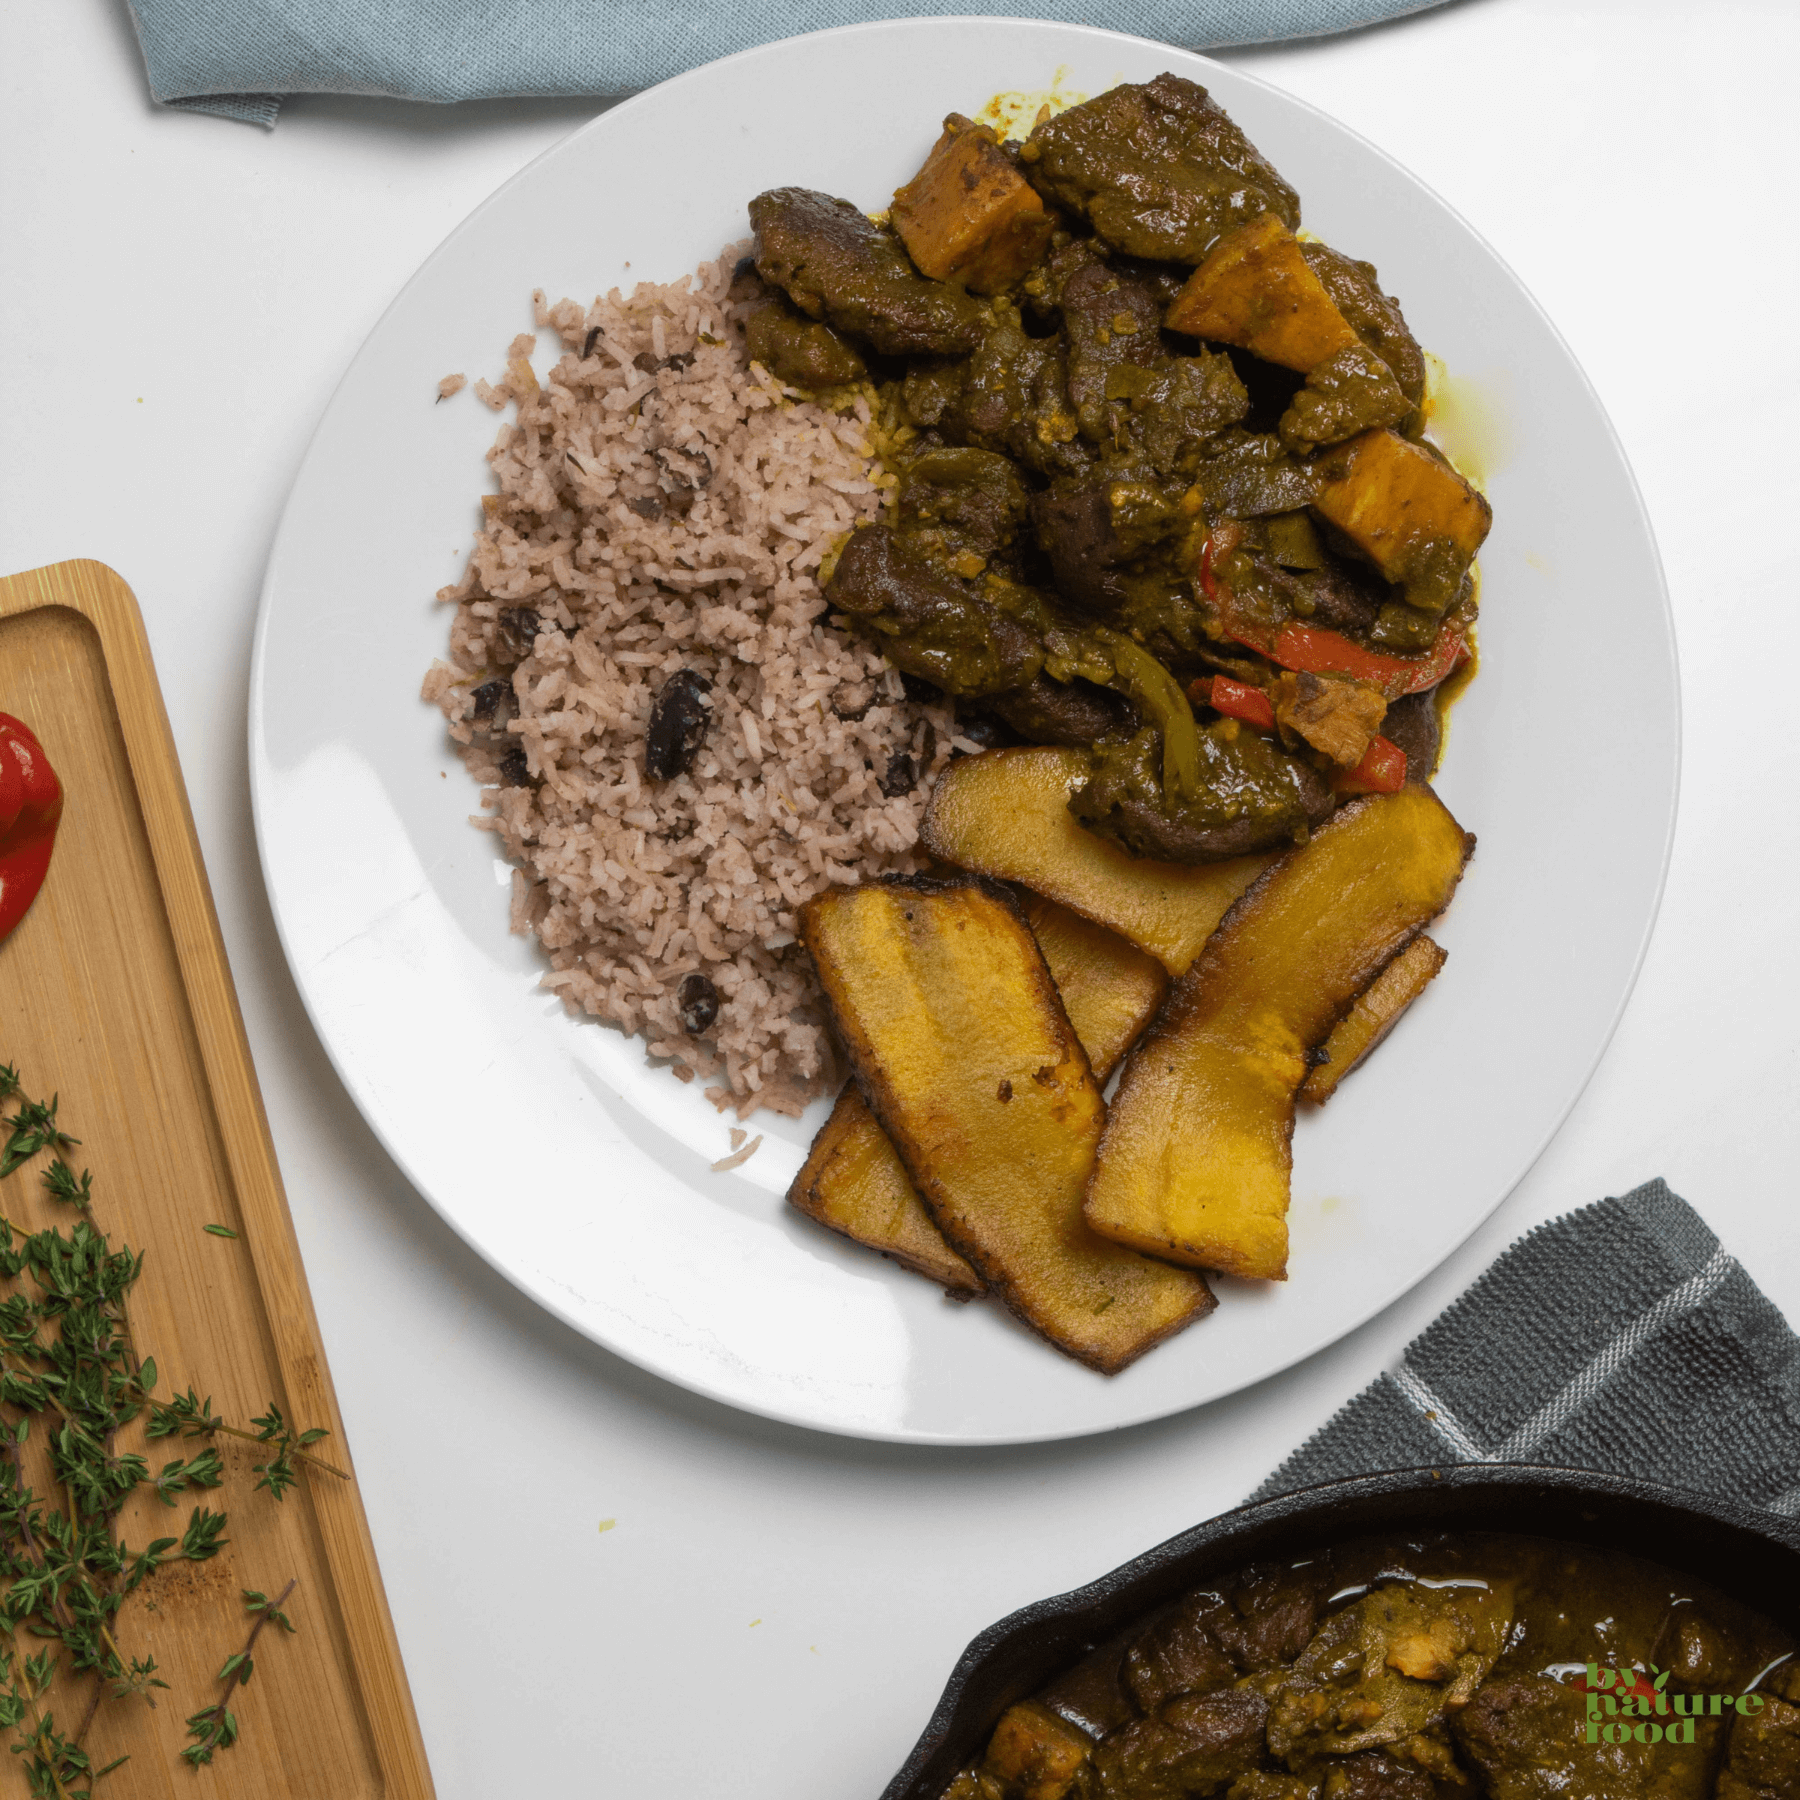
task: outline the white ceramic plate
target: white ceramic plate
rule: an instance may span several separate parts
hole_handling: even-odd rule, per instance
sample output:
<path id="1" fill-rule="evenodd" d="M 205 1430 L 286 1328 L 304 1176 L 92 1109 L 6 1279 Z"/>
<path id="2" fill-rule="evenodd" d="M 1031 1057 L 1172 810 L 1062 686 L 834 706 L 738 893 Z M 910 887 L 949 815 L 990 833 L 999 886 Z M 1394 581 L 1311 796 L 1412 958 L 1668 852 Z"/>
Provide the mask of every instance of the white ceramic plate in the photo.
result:
<path id="1" fill-rule="evenodd" d="M 351 365 L 312 443 L 279 529 L 262 602 L 249 720 L 256 814 L 267 881 L 286 950 L 317 1029 L 364 1115 L 414 1183 L 482 1256 L 569 1324 L 645 1368 L 737 1407 L 830 1431 L 914 1442 L 988 1444 L 1083 1435 L 1165 1415 L 1240 1388 L 1325 1346 L 1389 1303 L 1444 1258 L 1520 1179 L 1572 1105 L 1611 1034 L 1648 941 L 1673 826 L 1679 713 L 1671 624 L 1654 546 L 1630 473 L 1593 392 L 1542 312 L 1468 225 L 1383 154 L 1316 110 L 1207 60 L 1133 38 L 1057 24 L 969 19 L 899 22 L 834 31 L 738 55 L 631 99 L 573 134 L 479 207 L 407 285 Z M 435 407 L 435 382 L 449 370 L 497 373 L 536 287 L 585 299 L 616 284 L 675 278 L 744 233 L 746 200 L 774 184 L 813 185 L 877 209 L 918 164 L 948 110 L 975 111 L 1000 90 L 1098 91 L 1170 69 L 1204 82 L 1301 193 L 1308 228 L 1378 267 L 1421 340 L 1451 370 L 1460 451 L 1480 466 L 1498 521 L 1484 554 L 1483 673 L 1457 711 L 1441 793 L 1481 846 L 1440 934 L 1448 967 L 1377 1057 L 1296 1133 L 1291 1280 L 1264 1288 L 1224 1282 L 1217 1314 L 1110 1380 L 1065 1360 L 989 1305 L 967 1306 L 790 1212 L 781 1198 L 827 1105 L 796 1122 L 758 1116 L 763 1148 L 735 1173 L 709 1172 L 727 1148 L 727 1121 L 612 1029 L 571 1019 L 542 991 L 534 946 L 507 933 L 507 871 L 467 819 L 477 800 L 418 686 L 450 623 L 432 595 L 461 570 L 497 420 L 470 399 Z"/>

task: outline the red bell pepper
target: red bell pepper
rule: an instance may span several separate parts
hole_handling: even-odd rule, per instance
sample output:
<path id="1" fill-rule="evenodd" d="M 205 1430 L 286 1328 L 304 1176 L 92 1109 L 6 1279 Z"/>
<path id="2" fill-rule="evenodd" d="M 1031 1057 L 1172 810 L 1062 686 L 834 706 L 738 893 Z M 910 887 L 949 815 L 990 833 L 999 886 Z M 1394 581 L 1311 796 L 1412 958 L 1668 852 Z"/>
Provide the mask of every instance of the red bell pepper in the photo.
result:
<path id="1" fill-rule="evenodd" d="M 1281 666 L 1296 670 L 1349 677 L 1379 689 L 1389 701 L 1437 686 L 1469 655 L 1467 643 L 1454 629 L 1446 627 L 1429 653 L 1422 657 L 1401 657 L 1368 650 L 1339 633 L 1322 627 L 1291 625 L 1284 628 L 1267 654 Z"/>
<path id="2" fill-rule="evenodd" d="M 1263 729 L 1272 729 L 1276 722 L 1272 702 L 1262 689 L 1223 676 L 1198 678 L 1190 684 L 1189 695 L 1196 703 L 1206 705 L 1223 715 Z"/>
<path id="3" fill-rule="evenodd" d="M 1219 586 L 1213 572 L 1215 556 L 1215 535 L 1210 531 L 1203 544 L 1200 562 L 1200 580 L 1203 592 L 1207 600 L 1216 606 L 1222 606 Z"/>
<path id="4" fill-rule="evenodd" d="M 1463 634 L 1446 624 L 1430 652 L 1418 657 L 1397 656 L 1369 650 L 1340 633 L 1324 627 L 1290 623 L 1277 633 L 1233 614 L 1230 589 L 1221 585 L 1214 574 L 1215 538 L 1210 534 L 1203 548 L 1200 563 L 1200 583 L 1205 596 L 1218 610 L 1226 632 L 1235 640 L 1255 650 L 1282 667 L 1316 674 L 1352 677 L 1380 690 L 1389 701 L 1439 685 L 1471 653 Z"/>
<path id="5" fill-rule="evenodd" d="M 19 720 L 0 712 L 0 941 L 21 921 L 38 892 L 48 867 L 63 806 L 62 787 L 35 735 Z"/>
<path id="6" fill-rule="evenodd" d="M 1408 758 L 1400 747 L 1384 737 L 1377 736 L 1372 738 L 1361 760 L 1354 769 L 1333 771 L 1332 789 L 1339 794 L 1396 793 L 1405 785 Z"/>

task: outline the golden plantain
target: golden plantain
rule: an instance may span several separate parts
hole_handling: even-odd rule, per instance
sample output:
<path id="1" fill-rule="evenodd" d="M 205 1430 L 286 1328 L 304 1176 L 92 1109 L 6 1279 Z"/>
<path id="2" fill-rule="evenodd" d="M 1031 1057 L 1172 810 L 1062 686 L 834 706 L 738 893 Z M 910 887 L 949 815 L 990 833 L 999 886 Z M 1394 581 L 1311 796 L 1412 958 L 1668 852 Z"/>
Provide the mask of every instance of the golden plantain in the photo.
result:
<path id="1" fill-rule="evenodd" d="M 1100 1091 L 1035 940 L 1011 895 L 990 882 L 915 877 L 826 892 L 801 909 L 800 929 L 861 1088 L 945 1239 L 1014 1312 L 1068 1354 L 1112 1374 L 1212 1307 L 1212 1295 L 1198 1276 L 1126 1251 L 1093 1233 L 1082 1216 L 1082 1199 L 1106 1115 Z"/>
<path id="2" fill-rule="evenodd" d="M 1126 1064 L 1088 1190 L 1085 1215 L 1096 1230 L 1119 1242 L 1182 1264 L 1253 1278 L 1284 1279 L 1294 1103 L 1313 1051 L 1379 971 L 1449 903 L 1473 844 L 1433 792 L 1421 785 L 1352 802 L 1270 870 L 1237 903 Z"/>

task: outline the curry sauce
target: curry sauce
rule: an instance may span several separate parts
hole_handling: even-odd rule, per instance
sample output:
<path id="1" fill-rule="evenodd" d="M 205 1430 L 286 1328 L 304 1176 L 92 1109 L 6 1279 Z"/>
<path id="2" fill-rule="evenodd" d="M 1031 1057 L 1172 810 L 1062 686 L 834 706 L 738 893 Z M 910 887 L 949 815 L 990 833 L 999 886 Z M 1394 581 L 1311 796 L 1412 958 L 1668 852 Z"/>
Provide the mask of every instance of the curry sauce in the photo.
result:
<path id="1" fill-rule="evenodd" d="M 1567 1800 L 1800 1800 L 1800 1671 L 1793 1634 L 1704 1584 L 1637 1557 L 1570 1543 L 1495 1533 L 1359 1539 L 1295 1561 L 1244 1566 L 1136 1622 L 998 1721 L 983 1760 L 955 1778 L 943 1800 Z"/>

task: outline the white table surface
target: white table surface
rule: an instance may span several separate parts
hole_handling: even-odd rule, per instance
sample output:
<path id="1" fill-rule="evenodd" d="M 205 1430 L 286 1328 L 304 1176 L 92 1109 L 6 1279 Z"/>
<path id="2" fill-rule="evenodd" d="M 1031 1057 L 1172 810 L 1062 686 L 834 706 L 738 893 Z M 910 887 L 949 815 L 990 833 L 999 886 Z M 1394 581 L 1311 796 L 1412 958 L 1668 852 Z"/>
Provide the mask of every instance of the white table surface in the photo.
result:
<path id="1" fill-rule="evenodd" d="M 1017 1604 L 1076 1584 L 1241 1499 L 1276 1461 L 1376 1373 L 1521 1230 L 1659 1172 L 1695 1204 L 1776 1302 L 1800 1320 L 1800 1039 L 1782 1009 L 1800 1002 L 1800 932 L 1793 927 L 1800 751 L 1779 669 L 1800 663 L 1791 423 L 1800 412 L 1794 98 L 1800 12 L 1787 0 L 1469 0 L 1342 39 L 1228 55 L 1359 129 L 1419 173 L 1482 231 L 1546 305 L 1599 389 L 1643 486 L 1673 591 L 1683 678 L 1685 748 L 1680 826 L 1658 931 L 1614 1044 L 1559 1137 L 1498 1213 L 1433 1277 L 1337 1347 L 1234 1398 L 1149 1427 L 1080 1443 L 968 1453 L 836 1440 L 738 1415 L 636 1371 L 539 1312 L 462 1246 L 388 1161 L 339 1087 L 302 1011 L 273 932 L 248 811 L 244 715 L 252 622 L 266 554 L 290 479 L 341 370 L 392 294 L 445 233 L 498 183 L 594 111 L 592 102 L 499 102 L 447 109 L 326 97 L 291 101 L 274 133 L 150 105 L 123 0 L 0 8 L 0 571 L 91 555 L 119 569 L 142 602 L 439 1794 L 447 1800 L 548 1793 L 672 1800 L 725 1791 L 744 1800 L 873 1800 L 912 1739 L 965 1640 Z"/>

